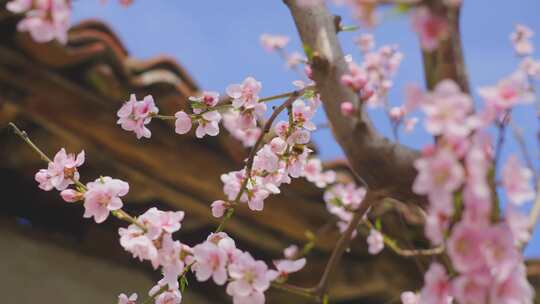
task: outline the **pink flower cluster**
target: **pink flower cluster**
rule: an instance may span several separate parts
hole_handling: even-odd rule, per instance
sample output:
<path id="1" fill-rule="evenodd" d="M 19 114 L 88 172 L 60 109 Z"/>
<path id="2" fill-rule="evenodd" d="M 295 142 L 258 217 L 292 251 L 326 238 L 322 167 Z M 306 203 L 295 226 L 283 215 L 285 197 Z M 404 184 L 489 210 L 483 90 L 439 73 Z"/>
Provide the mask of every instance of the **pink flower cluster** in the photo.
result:
<path id="1" fill-rule="evenodd" d="M 510 38 L 514 47 L 516 54 L 520 56 L 524 56 L 531 55 L 534 50 L 534 46 L 530 40 L 534 36 L 534 32 L 530 28 L 526 26 L 518 23 L 515 27 L 515 31 L 510 35 Z"/>
<path id="2" fill-rule="evenodd" d="M 193 122 L 197 122 L 198 126 L 195 133 L 197 138 L 202 138 L 206 135 L 215 136 L 219 134 L 219 123 L 222 117 L 218 111 L 212 109 L 219 103 L 219 92 L 204 91 L 200 97 L 190 97 L 191 105 L 194 115 L 188 115 L 185 111 L 180 111 L 175 114 L 176 119 L 175 124 L 175 131 L 179 134 L 186 134 L 191 130 Z"/>
<path id="3" fill-rule="evenodd" d="M 366 103 L 371 106 L 376 107 L 384 104 L 386 96 L 389 90 L 393 85 L 392 79 L 399 67 L 403 56 L 398 50 L 396 46 L 384 46 L 375 51 L 369 51 L 364 54 L 364 60 L 360 66 L 351 60 L 349 62 L 349 73 L 342 76 L 341 80 L 342 84 L 347 86 L 357 93 L 361 101 Z"/>
<path id="4" fill-rule="evenodd" d="M 74 154 L 67 154 L 63 147 L 55 156 L 52 162 L 50 162 L 47 169 L 41 169 L 36 173 L 35 178 L 38 183 L 40 188 L 46 191 L 50 191 L 54 188 L 61 192 L 62 198 L 67 202 L 75 202 L 84 200 L 84 205 L 85 211 L 83 216 L 86 218 L 94 217 L 95 222 L 98 223 L 105 221 L 111 211 L 119 210 L 123 204 L 121 197 L 125 196 L 129 190 L 129 186 L 126 182 L 108 177 L 101 177 L 92 182 L 90 182 L 84 186 L 79 181 L 80 175 L 77 169 L 84 163 L 85 159 L 84 151 L 80 152 L 76 157 Z M 75 184 L 75 189 L 68 188 L 69 186 Z"/>
<path id="5" fill-rule="evenodd" d="M 256 304 L 261 304 L 265 302 L 264 292 L 270 287 L 270 282 L 285 277 L 290 273 L 298 271 L 305 265 L 305 258 L 294 262 L 285 260 L 276 262 L 277 270 L 270 270 L 266 264 L 262 261 L 255 260 L 248 252 L 244 252 L 236 248 L 234 240 L 224 233 L 218 233 L 209 235 L 206 241 L 193 247 L 193 270 L 198 281 L 206 281 L 211 278 L 218 285 L 223 285 L 228 282 L 226 289 L 227 293 L 232 296 L 235 304 L 251 303 Z"/>
<path id="6" fill-rule="evenodd" d="M 453 298 L 460 303 L 531 303 L 534 292 L 527 281 L 522 256 L 516 245 L 528 239 L 528 225 L 523 223 L 523 216 L 514 209 L 508 209 L 506 219 L 492 221 L 492 194 L 488 180 L 493 160 L 491 140 L 487 129 L 498 115 L 485 113 L 493 110 L 493 101 L 488 99 L 484 110 L 476 114 L 472 112 L 472 99 L 461 91 L 455 83 L 447 80 L 438 84 L 434 90 L 421 98 L 419 104 L 426 114 L 426 131 L 439 137 L 436 145 L 425 148 L 422 157 L 414 163 L 419 172 L 413 186 L 414 192 L 428 196 L 429 205 L 426 217 L 425 235 L 435 244 L 445 244 L 454 269 L 459 275 L 451 279 L 442 265 L 434 263 L 425 275 L 425 284 L 420 294 L 419 303 L 449 303 Z M 529 183 L 533 172 L 521 165 L 516 157 L 511 156 L 501 171 L 502 185 L 510 202 L 518 205 L 533 199 L 535 194 Z M 454 206 L 458 199 L 463 205 L 459 222 L 453 224 L 450 231 L 450 223 L 454 216 Z M 516 104 L 510 101 L 500 108 L 508 111 Z"/>
<path id="7" fill-rule="evenodd" d="M 118 118 L 117 124 L 121 125 L 122 129 L 134 132 L 138 140 L 143 137 L 147 138 L 151 138 L 151 131 L 145 126 L 151 122 L 153 116 L 158 114 L 159 110 L 155 104 L 153 97 L 151 95 L 147 95 L 142 101 L 138 101 L 135 94 L 131 94 L 130 100 L 126 101 L 117 113 Z"/>
<path id="8" fill-rule="evenodd" d="M 71 8 L 68 0 L 13 0 L 7 3 L 6 7 L 8 11 L 18 14 L 24 14 L 24 18 L 17 24 L 17 29 L 22 32 L 29 32 L 31 36 L 36 42 L 41 43 L 49 42 L 55 40 L 65 45 L 68 39 L 67 34 L 70 24 Z"/>
<path id="9" fill-rule="evenodd" d="M 315 125 L 310 121 L 321 102 L 316 98 L 311 98 L 306 101 L 299 99 L 292 104 L 291 119 L 292 125 L 287 121 L 279 121 L 274 127 L 274 132 L 277 136 L 258 150 L 254 158 L 253 166 L 249 177 L 245 169 L 224 174 L 220 177 L 224 184 L 224 191 L 229 202 L 217 201 L 212 204 L 213 214 L 221 217 L 227 208 L 238 200 L 243 203 L 247 203 L 250 209 L 258 211 L 262 210 L 264 206 L 264 200 L 271 194 L 280 193 L 279 187 L 284 183 L 290 183 L 291 178 L 305 177 L 321 186 L 334 181 L 335 175 L 327 172 L 321 173 L 320 163 L 308 163 L 308 157 L 312 150 L 306 146 L 310 140 L 310 131 L 315 130 Z M 241 188 L 245 183 L 245 191 Z M 240 191 L 244 191 L 239 197 Z"/>
<path id="10" fill-rule="evenodd" d="M 362 187 L 358 187 L 353 183 L 344 184 L 338 183 L 328 188 L 324 194 L 324 198 L 328 211 L 339 218 L 338 226 L 341 231 L 344 231 L 347 227 L 353 216 L 354 211 L 357 210 L 364 199 L 366 194 L 366 189 Z"/>
<path id="11" fill-rule="evenodd" d="M 427 6 L 421 6 L 413 10 L 411 17 L 413 30 L 419 35 L 421 47 L 426 51 L 430 52 L 435 50 L 438 46 L 439 42 L 447 38 L 449 34 L 449 28 L 446 19 L 433 13 Z"/>
<path id="12" fill-rule="evenodd" d="M 119 228 L 120 243 L 124 249 L 132 254 L 135 259 L 150 261 L 154 268 L 162 267 L 163 279 L 158 283 L 162 285 L 168 284 L 170 288 L 174 289 L 178 287 L 177 277 L 184 271 L 185 260 L 178 258 L 191 252 L 191 249 L 177 241 L 172 240 L 172 234 L 181 228 L 181 222 L 184 217 L 184 212 L 162 211 L 154 207 L 148 210 L 137 219 L 140 224 L 144 225 L 145 231 L 139 225 L 131 224 L 126 228 Z"/>
<path id="13" fill-rule="evenodd" d="M 289 37 L 281 35 L 263 34 L 260 36 L 260 40 L 261 44 L 265 50 L 270 52 L 282 49 L 289 43 L 290 39 Z"/>
<path id="14" fill-rule="evenodd" d="M 381 252 L 384 248 L 384 237 L 379 231 L 375 229 L 371 229 L 369 234 L 367 238 L 368 248 L 368 252 L 373 255 L 375 255 Z"/>
<path id="15" fill-rule="evenodd" d="M 253 146 L 262 131 L 257 124 L 257 119 L 262 119 L 267 107 L 265 103 L 259 101 L 259 94 L 262 88 L 262 84 L 252 77 L 248 77 L 240 84 L 234 84 L 227 87 L 227 94 L 232 100 L 233 110 L 228 112 L 224 116 L 224 127 L 237 139 L 243 142 L 244 146 L 248 147 Z"/>
<path id="16" fill-rule="evenodd" d="M 122 246 L 136 258 L 151 261 L 155 268 L 162 266 L 163 278 L 148 294 L 155 297 L 156 304 L 180 303 L 182 298 L 179 288 L 178 279 L 190 267 L 199 283 L 212 279 L 218 285 L 227 285 L 226 290 L 236 304 L 265 304 L 265 297 L 264 293 L 270 286 L 271 282 L 277 280 L 285 282 L 289 274 L 301 270 L 305 265 L 306 259 L 275 261 L 276 270 L 270 270 L 265 262 L 254 259 L 250 253 L 242 251 L 236 247 L 235 241 L 223 232 L 210 234 L 205 241 L 191 248 L 177 241 L 173 241 L 171 234 L 180 228 L 180 223 L 184 216 L 184 212 L 165 212 L 152 208 L 138 218 L 148 227 L 146 232 L 133 224 L 126 228 L 120 228 L 121 242 Z M 133 295 L 129 298 L 123 294 L 119 298 L 119 304 L 134 304 L 137 297 Z M 159 294 L 158 289 L 166 291 Z"/>
<path id="17" fill-rule="evenodd" d="M 88 183 L 86 186 L 87 189 L 84 193 L 84 204 L 85 212 L 83 217 L 88 218 L 94 217 L 95 223 L 101 223 L 106 220 L 110 212 L 121 209 L 123 205 L 121 198 L 129 192 L 129 184 L 123 181 L 109 177 L 101 177 L 92 182 Z"/>
<path id="18" fill-rule="evenodd" d="M 65 149 L 63 147 L 55 156 L 52 162 L 49 163 L 47 169 L 40 169 L 35 175 L 35 179 L 39 184 L 39 188 L 46 191 L 50 191 L 54 188 L 59 191 L 65 190 L 68 186 L 73 184 L 79 180 L 80 176 L 77 168 L 83 164 L 85 160 L 85 154 L 83 150 L 76 156 L 73 154 L 67 154 Z"/>

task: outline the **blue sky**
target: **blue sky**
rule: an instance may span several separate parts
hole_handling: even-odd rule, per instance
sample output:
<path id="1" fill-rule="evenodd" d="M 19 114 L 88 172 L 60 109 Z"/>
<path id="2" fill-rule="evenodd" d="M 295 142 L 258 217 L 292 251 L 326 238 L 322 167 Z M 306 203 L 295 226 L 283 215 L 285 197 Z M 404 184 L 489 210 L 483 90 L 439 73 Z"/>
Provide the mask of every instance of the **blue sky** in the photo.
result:
<path id="1" fill-rule="evenodd" d="M 102 5 L 99 0 L 74 1 L 74 22 L 88 18 L 98 18 L 108 23 L 121 38 L 132 56 L 139 58 L 148 58 L 161 54 L 172 56 L 184 66 L 202 88 L 223 92 L 228 84 L 241 82 L 246 76 L 253 76 L 263 83 L 263 97 L 291 90 L 291 81 L 297 79 L 296 74 L 285 69 L 283 61 L 275 54 L 269 54 L 260 47 L 259 37 L 262 33 L 285 34 L 293 39 L 287 51 L 302 51 L 292 19 L 281 0 L 243 0 L 213 1 L 207 0 L 185 1 L 163 0 L 136 0 L 132 6 L 125 8 L 118 5 L 115 0 L 109 0 L 110 4 Z M 464 0 L 462 27 L 465 56 L 471 82 L 473 88 L 494 83 L 514 70 L 518 62 L 514 57 L 509 41 L 509 35 L 516 23 L 523 23 L 538 33 L 533 39 L 539 51 L 536 57 L 540 58 L 540 0 Z M 410 29 L 409 20 L 403 16 L 389 16 L 374 32 L 378 44 L 398 44 L 405 57 L 395 81 L 395 85 L 390 97 L 391 102 L 399 106 L 403 100 L 403 88 L 410 83 L 424 85 L 418 41 Z M 514 120 L 523 130 L 533 159 L 539 159 L 534 134 L 538 128 L 534 113 L 529 106 L 515 111 Z M 343 156 L 341 150 L 333 140 L 329 130 L 316 131 L 315 137 L 322 159 L 331 159 Z M 431 139 L 418 128 L 414 133 L 401 136 L 404 143 L 419 148 Z M 360 60 L 360 56 L 352 40 L 359 33 L 341 33 L 341 38 L 345 51 Z M 390 134 L 387 119 L 379 112 L 370 113 L 375 123 L 384 134 Z M 540 256 L 540 232 L 537 232 L 526 252 L 528 256 Z M 503 156 L 503 161 L 508 154 L 517 151 L 515 142 L 509 137 Z M 343 16 L 346 24 L 352 24 L 347 12 L 341 8 L 333 9 Z M 324 115 L 321 110 L 316 119 L 319 123 L 324 121 Z"/>

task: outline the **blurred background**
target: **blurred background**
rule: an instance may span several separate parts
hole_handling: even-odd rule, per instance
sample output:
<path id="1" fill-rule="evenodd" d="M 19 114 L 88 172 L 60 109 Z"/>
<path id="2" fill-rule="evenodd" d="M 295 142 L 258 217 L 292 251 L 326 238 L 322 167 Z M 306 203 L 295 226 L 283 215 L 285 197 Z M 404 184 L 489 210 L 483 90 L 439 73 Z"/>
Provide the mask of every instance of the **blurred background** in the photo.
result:
<path id="1" fill-rule="evenodd" d="M 281 1 L 202 1 L 138 0 L 126 8 L 111 0 L 106 5 L 97 0 L 73 1 L 73 26 L 66 47 L 54 43 L 36 44 L 27 35 L 16 32 L 17 17 L 0 8 L 0 188 L 3 194 L 0 206 L 0 256 L 5 261 L 0 266 L 3 303 L 113 303 L 120 292 L 137 292 L 143 296 L 159 277 L 151 268 L 132 259 L 118 244 L 117 229 L 123 224 L 115 220 L 99 225 L 82 218 L 82 208 L 63 203 L 57 193 L 39 192 L 32 174 L 44 166 L 33 152 L 5 128 L 8 121 L 16 121 L 50 156 L 63 146 L 73 153 L 85 149 L 88 161 L 81 171 L 82 180 L 88 181 L 104 174 L 130 181 L 131 190 L 127 200 L 127 210 L 136 215 L 150 206 L 187 211 L 184 226 L 176 238 L 188 244 L 197 243 L 216 226 L 208 207 L 213 200 L 222 198 L 220 174 L 239 168 L 247 152 L 224 131 L 219 137 L 197 140 L 192 136 L 176 136 L 171 125 L 164 122 L 152 122 L 152 140 L 140 140 L 116 126 L 116 111 L 132 92 L 141 97 L 152 93 L 162 113 L 171 114 L 186 106 L 186 98 L 202 89 L 223 92 L 229 84 L 241 82 L 246 76 L 253 76 L 263 83 L 262 97 L 293 90 L 291 82 L 299 78 L 276 53 L 267 53 L 260 45 L 259 36 L 264 33 L 287 35 L 292 39 L 286 51 L 302 51 L 291 16 Z M 228 232 L 245 248 L 267 261 L 280 257 L 282 249 L 291 244 L 307 243 L 306 230 L 316 234 L 319 240 L 307 268 L 291 279 L 293 283 L 308 287 L 316 282 L 338 235 L 322 201 L 322 193 L 302 179 L 283 189 L 285 193 L 269 200 L 265 211 L 255 214 L 243 208 L 228 226 Z M 462 33 L 466 61 L 472 87 L 491 85 L 515 70 L 519 61 L 514 57 L 509 38 L 516 23 L 523 23 L 540 34 L 540 1 L 465 0 L 462 16 Z M 397 303 L 400 291 L 418 289 L 421 285 L 421 274 L 430 260 L 414 260 L 398 257 L 387 251 L 374 258 L 367 254 L 362 237 L 353 244 L 331 288 L 336 303 Z M 404 89 L 407 84 L 424 84 L 420 48 L 415 34 L 411 31 L 409 18 L 390 9 L 380 11 L 381 24 L 373 31 L 377 45 L 398 44 L 405 56 L 390 96 L 390 103 L 400 105 L 404 100 Z M 395 206 L 384 206 L 380 209 L 387 232 L 401 241 L 421 247 L 428 245 L 418 237 L 422 232 L 412 216 L 404 221 Z M 328 167 L 346 173 L 342 152 L 333 140 L 329 129 L 323 128 L 314 134 L 317 151 Z M 184 303 L 229 303 L 222 289 L 209 284 L 199 284 L 192 278 Z M 513 117 L 523 130 L 527 145 L 534 160 L 538 159 L 536 136 L 538 126 L 536 112 L 524 107 L 517 110 Z M 412 133 L 401 133 L 402 142 L 418 149 L 431 140 L 419 127 Z M 360 62 L 361 56 L 353 41 L 359 32 L 340 34 L 344 49 Z M 390 127 L 382 111 L 373 110 L 369 112 L 379 130 L 389 136 Z M 303 303 L 304 299 L 271 291 L 268 303 Z M 527 258 L 540 258 L 540 235 L 538 231 L 526 251 Z M 518 149 L 509 129 L 502 160 Z M 346 8 L 332 7 L 333 11 L 342 16 L 345 24 L 354 24 Z M 318 124 L 326 124 L 322 108 L 315 119 Z M 532 39 L 540 47 L 540 36 Z"/>

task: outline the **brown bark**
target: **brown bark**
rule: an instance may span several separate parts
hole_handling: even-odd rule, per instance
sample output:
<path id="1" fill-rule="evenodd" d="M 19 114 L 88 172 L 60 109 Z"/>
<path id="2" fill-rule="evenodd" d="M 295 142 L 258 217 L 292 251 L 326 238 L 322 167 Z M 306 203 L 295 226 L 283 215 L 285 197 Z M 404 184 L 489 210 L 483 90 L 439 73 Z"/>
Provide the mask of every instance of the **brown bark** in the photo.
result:
<path id="1" fill-rule="evenodd" d="M 400 145 L 393 143 L 376 131 L 366 113 L 362 110 L 359 116 L 354 118 L 345 118 L 340 112 L 340 104 L 346 100 L 358 104 L 358 97 L 353 91 L 341 84 L 340 80 L 342 75 L 347 72 L 347 65 L 337 37 L 337 31 L 333 16 L 323 4 L 308 6 L 298 6 L 295 0 L 285 0 L 295 21 L 301 39 L 304 45 L 312 49 L 314 54 L 312 62 L 313 77 L 315 81 L 336 140 L 343 149 L 349 161 L 352 170 L 367 183 L 372 190 L 384 193 L 402 201 L 421 201 L 419 197 L 412 193 L 411 186 L 416 174 L 413 163 L 418 156 L 418 152 Z"/>

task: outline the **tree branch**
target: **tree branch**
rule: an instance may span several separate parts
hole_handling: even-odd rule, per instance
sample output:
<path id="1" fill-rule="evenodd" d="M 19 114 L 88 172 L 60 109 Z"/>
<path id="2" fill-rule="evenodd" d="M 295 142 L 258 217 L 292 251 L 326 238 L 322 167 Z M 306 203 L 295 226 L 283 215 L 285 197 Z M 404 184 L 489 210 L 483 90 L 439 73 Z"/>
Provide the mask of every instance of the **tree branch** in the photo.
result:
<path id="1" fill-rule="evenodd" d="M 448 38 L 441 42 L 436 50 L 432 52 L 423 52 L 423 58 L 425 78 L 428 89 L 433 89 L 438 82 L 445 79 L 452 79 L 459 85 L 464 92 L 470 93 L 470 89 L 467 72 L 465 66 L 461 38 L 459 21 L 460 17 L 460 8 L 449 8 L 443 4 L 441 0 L 429 2 L 432 13 L 445 18 L 448 22 L 449 29 Z"/>
<path id="2" fill-rule="evenodd" d="M 354 214 L 352 219 L 347 228 L 343 233 L 331 255 L 319 282 L 312 292 L 318 296 L 319 300 L 322 299 L 327 292 L 330 279 L 334 271 L 342 258 L 344 251 L 348 248 L 351 241 L 353 233 L 359 225 L 362 219 L 373 203 L 375 203 L 379 197 L 369 190 L 366 197 Z"/>
<path id="3" fill-rule="evenodd" d="M 345 118 L 341 113 L 340 106 L 343 101 L 350 101 L 359 104 L 357 95 L 350 89 L 341 85 L 341 77 L 348 69 L 336 32 L 336 26 L 333 15 L 329 12 L 324 4 L 318 4 L 307 6 L 298 6 L 295 0 L 284 0 L 291 12 L 303 44 L 310 47 L 313 51 L 313 59 L 311 65 L 316 86 L 321 98 L 335 137 L 347 156 L 352 170 L 367 183 L 372 191 L 381 191 L 404 202 L 419 201 L 424 201 L 412 192 L 411 186 L 417 172 L 413 167 L 414 160 L 419 156 L 418 152 L 391 142 L 379 134 L 374 128 L 366 113 L 362 110 L 358 118 Z"/>

